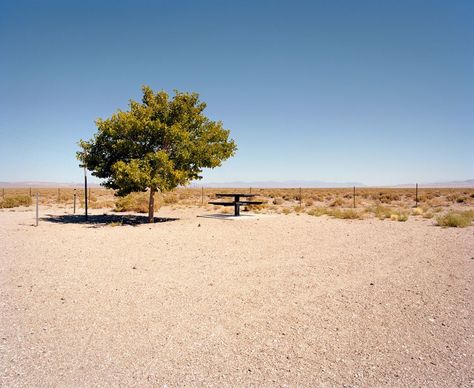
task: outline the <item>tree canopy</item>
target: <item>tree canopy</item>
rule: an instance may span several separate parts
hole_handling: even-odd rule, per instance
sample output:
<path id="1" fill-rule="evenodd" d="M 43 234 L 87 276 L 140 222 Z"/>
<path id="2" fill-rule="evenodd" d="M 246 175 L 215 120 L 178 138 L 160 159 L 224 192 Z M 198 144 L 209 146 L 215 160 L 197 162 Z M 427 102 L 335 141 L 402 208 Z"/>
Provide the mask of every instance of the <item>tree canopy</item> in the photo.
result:
<path id="1" fill-rule="evenodd" d="M 197 93 L 176 92 L 172 98 L 164 91 L 155 92 L 148 86 L 144 85 L 142 103 L 130 100 L 128 111 L 119 110 L 109 118 L 96 120 L 97 131 L 93 138 L 88 141 L 80 140 L 79 144 L 81 149 L 77 154 L 78 159 L 97 177 L 104 179 L 104 186 L 116 190 L 117 195 L 124 196 L 132 192 L 150 190 L 150 210 L 153 204 L 153 194 L 157 191 L 165 192 L 196 179 L 201 179 L 202 168 L 214 168 L 220 166 L 223 161 L 234 155 L 236 148 L 235 142 L 229 138 L 230 131 L 223 128 L 222 122 L 209 120 L 204 114 L 206 104 L 200 100 Z M 153 212 L 149 210 L 150 221 L 153 222 Z"/>

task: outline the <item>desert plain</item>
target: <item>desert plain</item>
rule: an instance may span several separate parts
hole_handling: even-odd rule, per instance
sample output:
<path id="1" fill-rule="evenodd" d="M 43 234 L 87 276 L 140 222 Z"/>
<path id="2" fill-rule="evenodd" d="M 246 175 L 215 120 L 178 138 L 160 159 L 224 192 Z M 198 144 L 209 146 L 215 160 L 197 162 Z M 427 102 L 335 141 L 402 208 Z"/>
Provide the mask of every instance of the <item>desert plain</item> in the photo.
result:
<path id="1" fill-rule="evenodd" d="M 250 212 L 237 219 L 210 206 L 181 206 L 163 203 L 154 224 L 143 223 L 137 212 L 116 213 L 110 209 L 92 208 L 89 222 L 84 221 L 81 207 L 74 216 L 70 204 L 40 206 L 40 223 L 35 227 L 34 206 L 0 210 L 0 386 L 401 386 L 472 386 L 474 382 L 474 297 L 474 227 L 444 228 L 436 225 L 435 219 L 412 214 L 405 222 L 367 217 L 360 219 L 342 219 L 325 215 L 316 217 L 304 212 Z"/>

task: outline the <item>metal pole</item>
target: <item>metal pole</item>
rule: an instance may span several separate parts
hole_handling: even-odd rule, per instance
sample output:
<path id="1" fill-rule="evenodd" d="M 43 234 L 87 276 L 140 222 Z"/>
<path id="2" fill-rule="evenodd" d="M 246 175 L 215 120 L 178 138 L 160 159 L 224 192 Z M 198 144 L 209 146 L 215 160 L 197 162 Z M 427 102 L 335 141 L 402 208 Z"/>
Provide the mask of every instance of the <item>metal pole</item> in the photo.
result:
<path id="1" fill-rule="evenodd" d="M 36 192 L 36 221 L 35 225 L 37 228 L 38 224 L 39 215 L 38 200 L 38 192 Z"/>
<path id="2" fill-rule="evenodd" d="M 60 201 L 60 188 L 58 188 L 58 204 Z"/>
<path id="3" fill-rule="evenodd" d="M 85 196 L 85 216 L 86 222 L 88 219 L 88 204 L 87 187 L 87 171 L 85 165 L 84 167 L 84 176 L 85 192 L 84 190 Z"/>
<path id="4" fill-rule="evenodd" d="M 416 203 L 416 207 L 418 207 L 418 183 L 416 183 L 416 191 L 415 195 Z"/>
<path id="5" fill-rule="evenodd" d="M 76 193 L 74 193 L 74 203 L 73 210 L 74 208 L 73 212 L 75 215 L 76 211 Z"/>
<path id="6" fill-rule="evenodd" d="M 300 186 L 299 191 L 299 204 L 301 208 L 302 202 L 302 190 Z"/>
<path id="7" fill-rule="evenodd" d="M 2 188 L 2 198 L 4 198 L 5 194 L 5 190 L 6 189 Z"/>
<path id="8" fill-rule="evenodd" d="M 250 195 L 252 192 L 252 188 L 250 186 L 249 191 Z"/>
<path id="9" fill-rule="evenodd" d="M 29 195 L 31 198 L 32 194 L 32 190 L 30 186 L 29 191 Z"/>
<path id="10" fill-rule="evenodd" d="M 356 208 L 355 195 L 356 197 L 355 189 L 355 185 L 353 188 L 353 207 Z"/>

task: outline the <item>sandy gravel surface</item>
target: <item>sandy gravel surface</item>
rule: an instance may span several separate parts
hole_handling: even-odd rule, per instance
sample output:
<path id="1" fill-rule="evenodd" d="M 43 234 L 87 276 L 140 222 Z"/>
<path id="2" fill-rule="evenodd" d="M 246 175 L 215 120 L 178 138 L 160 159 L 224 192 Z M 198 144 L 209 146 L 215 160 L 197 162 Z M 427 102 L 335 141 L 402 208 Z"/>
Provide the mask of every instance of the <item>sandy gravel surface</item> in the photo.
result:
<path id="1" fill-rule="evenodd" d="M 70 218 L 55 217 L 33 228 L 33 211 L 0 211 L 0 386 L 175 386 L 179 385 L 246 386 L 472 386 L 474 381 L 474 333 L 472 317 L 474 309 L 474 228 L 444 229 L 433 226 L 433 221 L 409 219 L 406 223 L 374 220 L 352 221 L 292 215 L 273 215 L 235 220 L 196 217 L 202 209 L 179 210 L 161 209 L 159 215 L 180 219 L 151 225 L 117 226 L 72 223 Z M 47 211 L 61 216 L 60 208 Z"/>

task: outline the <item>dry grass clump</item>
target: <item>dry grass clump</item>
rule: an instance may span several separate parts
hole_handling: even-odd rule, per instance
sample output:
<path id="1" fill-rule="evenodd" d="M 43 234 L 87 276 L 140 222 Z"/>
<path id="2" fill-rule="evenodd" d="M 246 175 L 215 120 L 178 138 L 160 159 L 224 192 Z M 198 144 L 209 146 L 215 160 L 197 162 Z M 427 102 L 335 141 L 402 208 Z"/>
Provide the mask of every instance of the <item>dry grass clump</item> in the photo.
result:
<path id="1" fill-rule="evenodd" d="M 437 225 L 445 227 L 457 227 L 461 228 L 470 226 L 474 218 L 474 210 L 469 210 L 467 211 L 460 211 L 462 212 L 451 211 L 441 216 L 437 217 Z"/>
<path id="2" fill-rule="evenodd" d="M 361 212 L 357 211 L 353 209 L 345 209 L 343 210 L 339 209 L 335 209 L 333 210 L 328 210 L 327 214 L 335 218 L 342 219 L 362 219 L 364 218 Z"/>
<path id="3" fill-rule="evenodd" d="M 169 205 L 178 203 L 180 199 L 178 195 L 175 193 L 171 192 L 163 195 L 163 200 L 164 204 Z"/>
<path id="4" fill-rule="evenodd" d="M 148 209 L 149 193 L 145 192 L 141 192 L 139 193 L 132 193 L 124 197 L 117 199 L 115 203 L 115 211 L 120 212 L 132 211 L 142 213 L 147 213 Z M 155 210 L 158 210 L 159 206 L 157 198 L 155 198 Z"/>
<path id="5" fill-rule="evenodd" d="M 307 211 L 308 216 L 309 215 L 319 217 L 319 216 L 326 215 L 327 213 L 327 209 L 323 207 L 317 207 Z"/>
<path id="6" fill-rule="evenodd" d="M 272 203 L 275 205 L 281 205 L 285 202 L 284 201 L 282 198 L 278 197 L 277 197 L 273 199 Z"/>
<path id="7" fill-rule="evenodd" d="M 7 197 L 1 200 L 0 201 L 0 208 L 12 208 L 22 206 L 30 206 L 32 203 L 32 198 L 28 195 L 14 195 L 16 196 Z"/>
<path id="8" fill-rule="evenodd" d="M 300 213 L 304 211 L 304 210 L 303 206 L 298 205 L 293 207 L 293 211 L 296 213 Z"/>
<path id="9" fill-rule="evenodd" d="M 342 198 L 337 197 L 330 205 L 332 207 L 338 207 L 342 206 L 344 202 Z"/>
<path id="10" fill-rule="evenodd" d="M 396 211 L 391 213 L 390 218 L 392 221 L 396 221 L 403 222 L 407 221 L 409 217 L 409 213 L 406 211 L 398 210 Z"/>
<path id="11" fill-rule="evenodd" d="M 392 209 L 390 209 L 390 208 L 378 205 L 379 206 L 373 207 L 368 209 L 368 212 L 373 213 L 375 217 L 376 217 L 381 220 L 383 220 L 390 217 L 392 213 Z"/>

